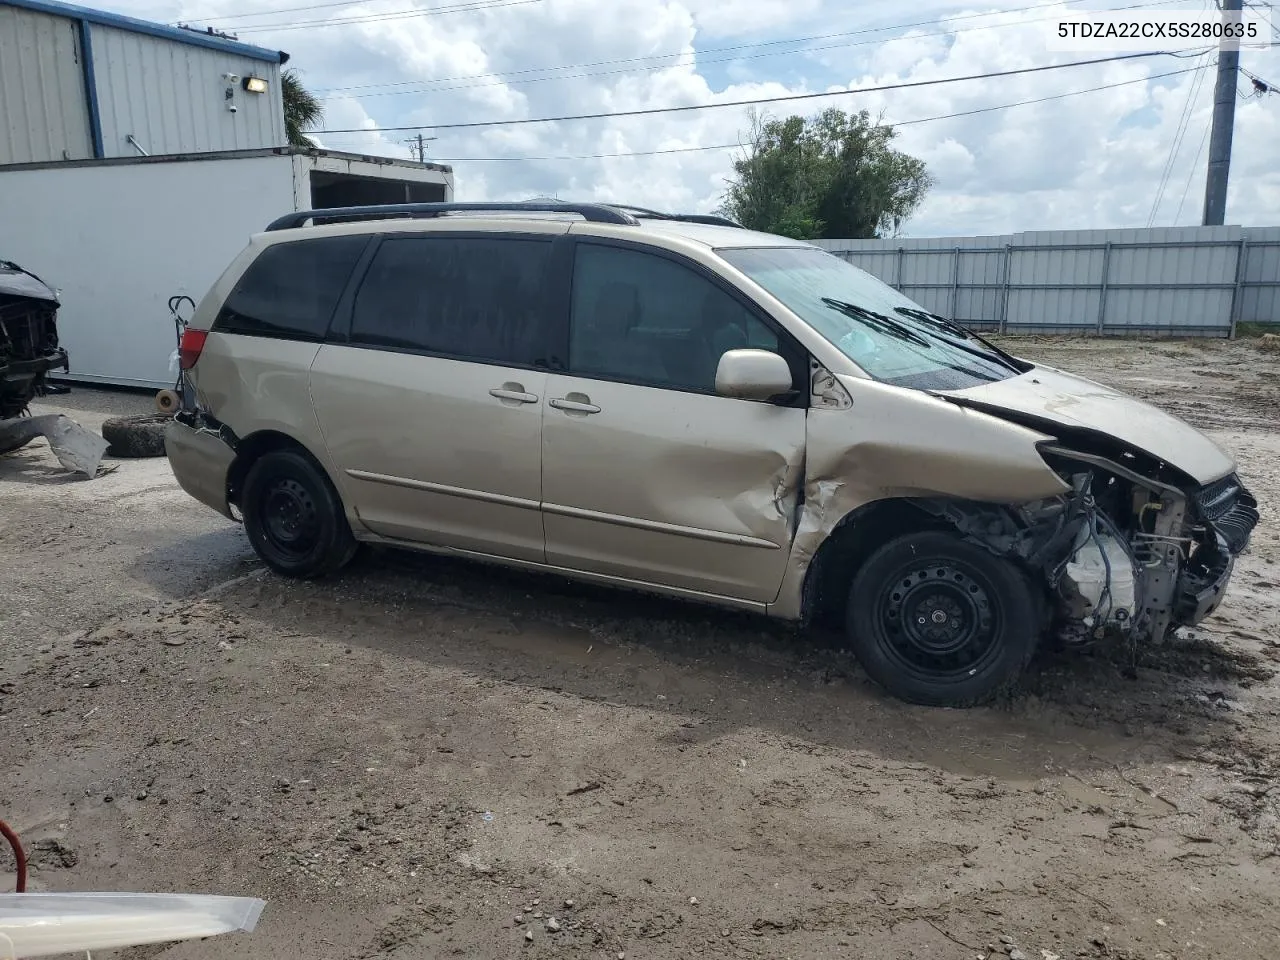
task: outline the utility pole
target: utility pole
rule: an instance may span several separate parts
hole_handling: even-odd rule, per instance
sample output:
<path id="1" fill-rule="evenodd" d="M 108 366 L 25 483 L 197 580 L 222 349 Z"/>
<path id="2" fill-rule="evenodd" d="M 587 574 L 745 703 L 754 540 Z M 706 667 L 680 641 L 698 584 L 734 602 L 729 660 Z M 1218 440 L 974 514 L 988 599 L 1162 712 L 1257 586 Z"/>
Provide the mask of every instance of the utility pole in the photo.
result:
<path id="1" fill-rule="evenodd" d="M 409 143 L 411 153 L 415 155 L 418 162 L 425 163 L 425 143 L 437 139 L 436 137 L 425 137 L 420 133 L 404 142 Z"/>
<path id="2" fill-rule="evenodd" d="M 1203 214 L 1202 225 L 1224 225 L 1233 134 L 1239 66 L 1239 49 L 1226 49 L 1220 46 L 1219 50 Z M 1220 0 L 1224 23 L 1233 21 L 1232 13 L 1239 14 L 1243 8 L 1243 0 Z"/>

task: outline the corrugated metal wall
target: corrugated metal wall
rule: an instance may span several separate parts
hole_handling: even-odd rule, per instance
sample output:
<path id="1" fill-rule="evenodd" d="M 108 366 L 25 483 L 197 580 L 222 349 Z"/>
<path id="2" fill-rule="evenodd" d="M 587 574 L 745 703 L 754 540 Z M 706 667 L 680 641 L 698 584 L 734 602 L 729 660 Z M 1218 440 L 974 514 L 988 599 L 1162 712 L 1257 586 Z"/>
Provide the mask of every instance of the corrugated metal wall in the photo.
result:
<path id="1" fill-rule="evenodd" d="M 76 21 L 0 5 L 0 164 L 92 158 L 93 150 L 81 63 L 79 26 Z"/>
<path id="2" fill-rule="evenodd" d="M 132 135 L 149 155 L 240 150 L 286 145 L 279 65 L 100 25 L 91 25 L 93 57 L 105 157 L 139 155 L 127 138 Z M 238 82 L 230 83 L 222 78 L 227 74 L 260 76 L 268 80 L 269 88 L 266 94 L 246 94 Z M 224 99 L 227 86 L 233 89 L 233 100 Z M 228 103 L 235 103 L 237 112 L 228 111 Z"/>
<path id="3" fill-rule="evenodd" d="M 817 243 L 889 283 L 933 311 L 978 328 L 1016 332 L 1196 335 L 1229 336 L 1237 321 L 1280 322 L 1280 228 L 1188 227 L 1102 231 L 1054 231 L 982 237 L 905 240 L 825 240 Z"/>
<path id="4" fill-rule="evenodd" d="M 1244 266 L 1242 273 L 1240 318 L 1246 321 L 1271 319 L 1280 322 L 1280 240 L 1280 227 L 1247 230 L 1248 243 Z"/>

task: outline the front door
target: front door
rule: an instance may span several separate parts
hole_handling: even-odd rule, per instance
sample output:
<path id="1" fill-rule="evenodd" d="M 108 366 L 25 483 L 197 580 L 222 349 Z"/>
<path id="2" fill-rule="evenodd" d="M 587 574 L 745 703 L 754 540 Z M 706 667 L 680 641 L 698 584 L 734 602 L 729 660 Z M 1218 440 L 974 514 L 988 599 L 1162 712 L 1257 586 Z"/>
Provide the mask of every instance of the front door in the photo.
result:
<path id="1" fill-rule="evenodd" d="M 350 305 L 348 343 L 325 343 L 310 371 L 313 401 L 321 429 L 345 491 L 364 525 L 380 535 L 538 562 L 544 560 L 541 512 L 541 412 L 547 384 L 544 292 L 552 235 L 515 237 L 441 233 L 390 236 L 382 240 Z"/>
<path id="2" fill-rule="evenodd" d="M 714 393 L 715 366 L 724 350 L 748 345 L 794 355 L 794 348 L 769 320 L 691 263 L 642 248 L 582 240 L 575 245 L 568 372 L 548 375 L 543 420 L 543 507 L 547 563 L 674 588 L 764 603 L 775 599 L 786 568 L 804 459 L 806 412 L 803 400 L 787 405 L 725 398 Z"/>

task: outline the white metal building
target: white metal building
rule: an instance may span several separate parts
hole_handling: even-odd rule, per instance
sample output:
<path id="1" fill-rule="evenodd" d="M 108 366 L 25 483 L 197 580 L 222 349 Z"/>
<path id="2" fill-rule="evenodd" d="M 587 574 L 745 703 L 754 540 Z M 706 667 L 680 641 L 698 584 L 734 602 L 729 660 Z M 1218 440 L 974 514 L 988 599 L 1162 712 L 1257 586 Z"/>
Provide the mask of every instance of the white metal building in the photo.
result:
<path id="1" fill-rule="evenodd" d="M 38 274 L 61 294 L 59 329 L 71 357 L 72 379 L 151 387 L 167 385 L 174 335 L 166 305 L 169 297 L 183 293 L 198 300 L 252 234 L 283 213 L 302 209 L 453 199 L 453 170 L 443 165 L 288 147 L 279 74 L 289 55 L 204 32 L 154 23 L 48 0 L 0 0 L 0 256 Z"/>

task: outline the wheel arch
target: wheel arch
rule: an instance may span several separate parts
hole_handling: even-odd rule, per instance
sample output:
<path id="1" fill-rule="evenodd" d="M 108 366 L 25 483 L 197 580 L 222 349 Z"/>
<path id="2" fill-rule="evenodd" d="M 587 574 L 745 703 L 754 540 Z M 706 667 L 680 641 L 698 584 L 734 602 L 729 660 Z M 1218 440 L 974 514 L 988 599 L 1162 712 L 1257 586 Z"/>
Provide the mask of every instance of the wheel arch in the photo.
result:
<path id="1" fill-rule="evenodd" d="M 845 601 L 854 576 L 874 551 L 893 537 L 908 533 L 934 530 L 955 531 L 954 527 L 941 517 L 925 508 L 927 501 L 915 498 L 895 497 L 870 502 L 851 509 L 831 529 L 819 546 L 806 572 L 803 587 L 802 619 L 806 622 L 834 625 L 842 621 Z"/>
<path id="2" fill-rule="evenodd" d="M 817 550 L 805 574 L 802 597 L 802 618 L 805 622 L 832 623 L 842 620 L 848 591 L 853 579 L 875 550 L 894 538 L 910 533 L 942 532 L 951 534 L 1017 562 L 1018 558 L 997 548 L 996 541 L 1018 526 L 1009 505 L 944 497 L 895 497 L 870 502 L 850 510 L 832 528 Z"/>
<path id="3" fill-rule="evenodd" d="M 240 509 L 240 498 L 247 475 L 254 463 L 267 453 L 288 449 L 300 452 L 313 462 L 314 466 L 328 479 L 341 498 L 341 487 L 337 484 L 321 459 L 300 440 L 282 431 L 268 428 L 260 430 L 238 440 L 236 444 L 236 455 L 227 474 L 227 489 L 228 503 Z"/>

